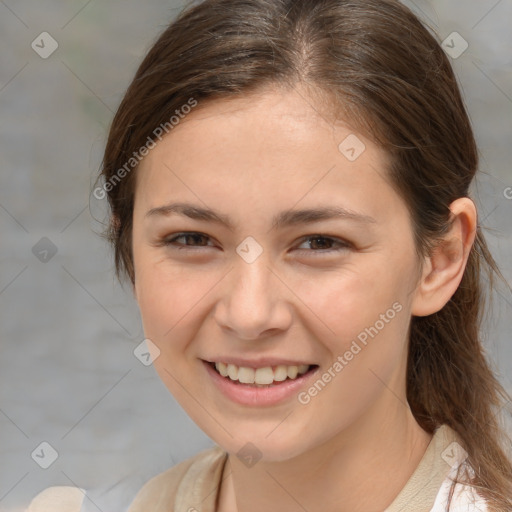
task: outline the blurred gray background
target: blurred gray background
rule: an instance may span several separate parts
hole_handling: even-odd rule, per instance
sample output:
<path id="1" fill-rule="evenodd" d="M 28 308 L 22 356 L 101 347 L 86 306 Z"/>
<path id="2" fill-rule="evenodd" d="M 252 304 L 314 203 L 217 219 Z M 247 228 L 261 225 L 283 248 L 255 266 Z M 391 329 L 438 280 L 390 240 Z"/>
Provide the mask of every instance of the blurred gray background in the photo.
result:
<path id="1" fill-rule="evenodd" d="M 128 286 L 125 290 L 115 281 L 110 247 L 99 236 L 105 216 L 105 203 L 89 197 L 99 166 L 107 130 L 113 114 L 142 57 L 159 34 L 184 4 L 178 1 L 90 0 L 0 0 L 0 394 L 0 511 L 21 511 L 35 494 L 49 485 L 76 485 L 88 490 L 90 510 L 113 512 L 124 511 L 137 491 L 151 476 L 214 444 L 186 415 L 165 388 L 151 366 L 145 367 L 132 353 L 144 338 L 136 305 Z M 459 79 L 479 143 L 482 172 L 474 190 L 489 242 L 508 282 L 512 284 L 512 42 L 512 0 L 428 1 L 405 2 L 447 42 L 446 47 Z M 496 295 L 495 310 L 485 334 L 485 347 L 507 391 L 512 392 L 512 296 L 503 286 Z M 47 470 L 39 466 L 50 463 L 53 451 L 41 442 L 49 443 L 59 456 Z M 59 47 L 45 59 L 40 54 L 51 51 L 56 43 Z"/>

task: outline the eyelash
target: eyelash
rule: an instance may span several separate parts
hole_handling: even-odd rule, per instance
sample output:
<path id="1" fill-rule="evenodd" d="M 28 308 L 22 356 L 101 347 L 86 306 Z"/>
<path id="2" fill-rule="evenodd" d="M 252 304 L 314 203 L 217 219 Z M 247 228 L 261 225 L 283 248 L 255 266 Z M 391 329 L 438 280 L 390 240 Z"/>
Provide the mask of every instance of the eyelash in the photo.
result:
<path id="1" fill-rule="evenodd" d="M 315 235 L 309 235 L 301 238 L 299 245 L 310 240 L 328 240 L 338 245 L 338 249 L 312 250 L 300 249 L 301 252 L 311 252 L 324 254 L 340 252 L 348 249 L 352 247 L 350 243 L 343 240 L 327 236 L 317 234 Z M 167 246 L 171 246 L 176 249 L 181 250 L 193 250 L 190 245 L 183 244 L 179 244 L 176 246 L 176 240 L 183 237 L 196 236 L 203 237 L 210 239 L 209 235 L 197 232 L 181 232 L 170 238 L 163 239 L 161 245 Z M 206 246 L 197 246 L 201 248 Z M 211 247 L 210 245 L 205 247 Z"/>

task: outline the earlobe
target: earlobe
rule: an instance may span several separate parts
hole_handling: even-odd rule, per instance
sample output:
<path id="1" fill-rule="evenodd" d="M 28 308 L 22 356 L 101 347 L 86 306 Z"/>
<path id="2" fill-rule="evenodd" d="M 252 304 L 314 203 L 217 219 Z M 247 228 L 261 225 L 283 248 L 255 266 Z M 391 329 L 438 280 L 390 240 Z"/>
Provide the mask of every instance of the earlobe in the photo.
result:
<path id="1" fill-rule="evenodd" d="M 471 199 L 464 197 L 456 200 L 450 205 L 451 215 L 451 223 L 450 228 L 432 251 L 430 255 L 426 260 L 422 276 L 417 286 L 411 313 L 416 316 L 427 316 L 441 310 L 450 299 L 456 291 L 462 279 L 469 255 L 476 236 L 477 218 L 476 207 Z"/>

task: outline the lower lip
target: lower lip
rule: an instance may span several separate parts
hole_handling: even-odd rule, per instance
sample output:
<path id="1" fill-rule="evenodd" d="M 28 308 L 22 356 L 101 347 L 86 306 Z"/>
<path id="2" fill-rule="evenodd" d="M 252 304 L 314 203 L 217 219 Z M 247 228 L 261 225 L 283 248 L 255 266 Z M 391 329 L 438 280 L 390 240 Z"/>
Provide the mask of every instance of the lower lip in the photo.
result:
<path id="1" fill-rule="evenodd" d="M 232 401 L 242 405 L 257 406 L 269 406 L 277 404 L 297 394 L 319 370 L 318 366 L 293 380 L 289 379 L 268 387 L 256 387 L 248 384 L 244 384 L 232 380 L 228 377 L 223 377 L 212 367 L 210 363 L 203 361 L 208 373 L 219 390 Z"/>

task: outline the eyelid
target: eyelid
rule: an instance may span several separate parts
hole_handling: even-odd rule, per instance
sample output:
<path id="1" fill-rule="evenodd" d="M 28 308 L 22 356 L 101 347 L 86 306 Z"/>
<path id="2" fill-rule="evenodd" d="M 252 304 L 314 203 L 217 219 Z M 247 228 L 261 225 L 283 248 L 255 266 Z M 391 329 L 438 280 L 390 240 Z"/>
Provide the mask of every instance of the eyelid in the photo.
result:
<path id="1" fill-rule="evenodd" d="M 203 237 L 209 240 L 215 240 L 211 236 L 201 232 L 190 231 L 181 232 L 175 233 L 162 239 L 160 245 L 169 246 L 173 246 L 173 243 L 175 240 L 185 236 L 198 236 Z M 212 245 L 200 246 L 195 246 L 183 244 L 178 244 L 175 248 L 181 249 L 185 249 L 192 250 L 203 247 L 212 247 Z"/>
<path id="2" fill-rule="evenodd" d="M 339 248 L 329 249 L 310 250 L 304 249 L 296 249 L 300 252 L 305 253 L 329 254 L 328 253 L 340 252 L 355 247 L 352 243 L 344 239 L 331 235 L 317 233 L 315 234 L 309 234 L 301 237 L 296 245 L 301 245 L 308 240 L 321 239 L 332 241 Z M 160 245 L 172 247 L 179 250 L 188 250 L 197 251 L 204 247 L 212 247 L 212 245 L 201 246 L 196 246 L 183 244 L 175 246 L 174 244 L 175 240 L 185 236 L 199 236 L 207 238 L 209 240 L 214 240 L 211 236 L 201 232 L 189 231 L 175 233 L 162 239 Z"/>
<path id="3" fill-rule="evenodd" d="M 307 250 L 306 252 L 314 252 L 322 254 L 333 252 L 338 252 L 355 247 L 349 242 L 341 238 L 335 236 L 324 234 L 310 234 L 312 235 L 307 235 L 301 238 L 298 245 L 300 245 L 304 242 L 310 240 L 318 239 L 322 239 L 331 241 L 338 246 L 338 249 L 310 250 Z M 304 249 L 299 249 L 299 251 L 305 251 Z"/>

